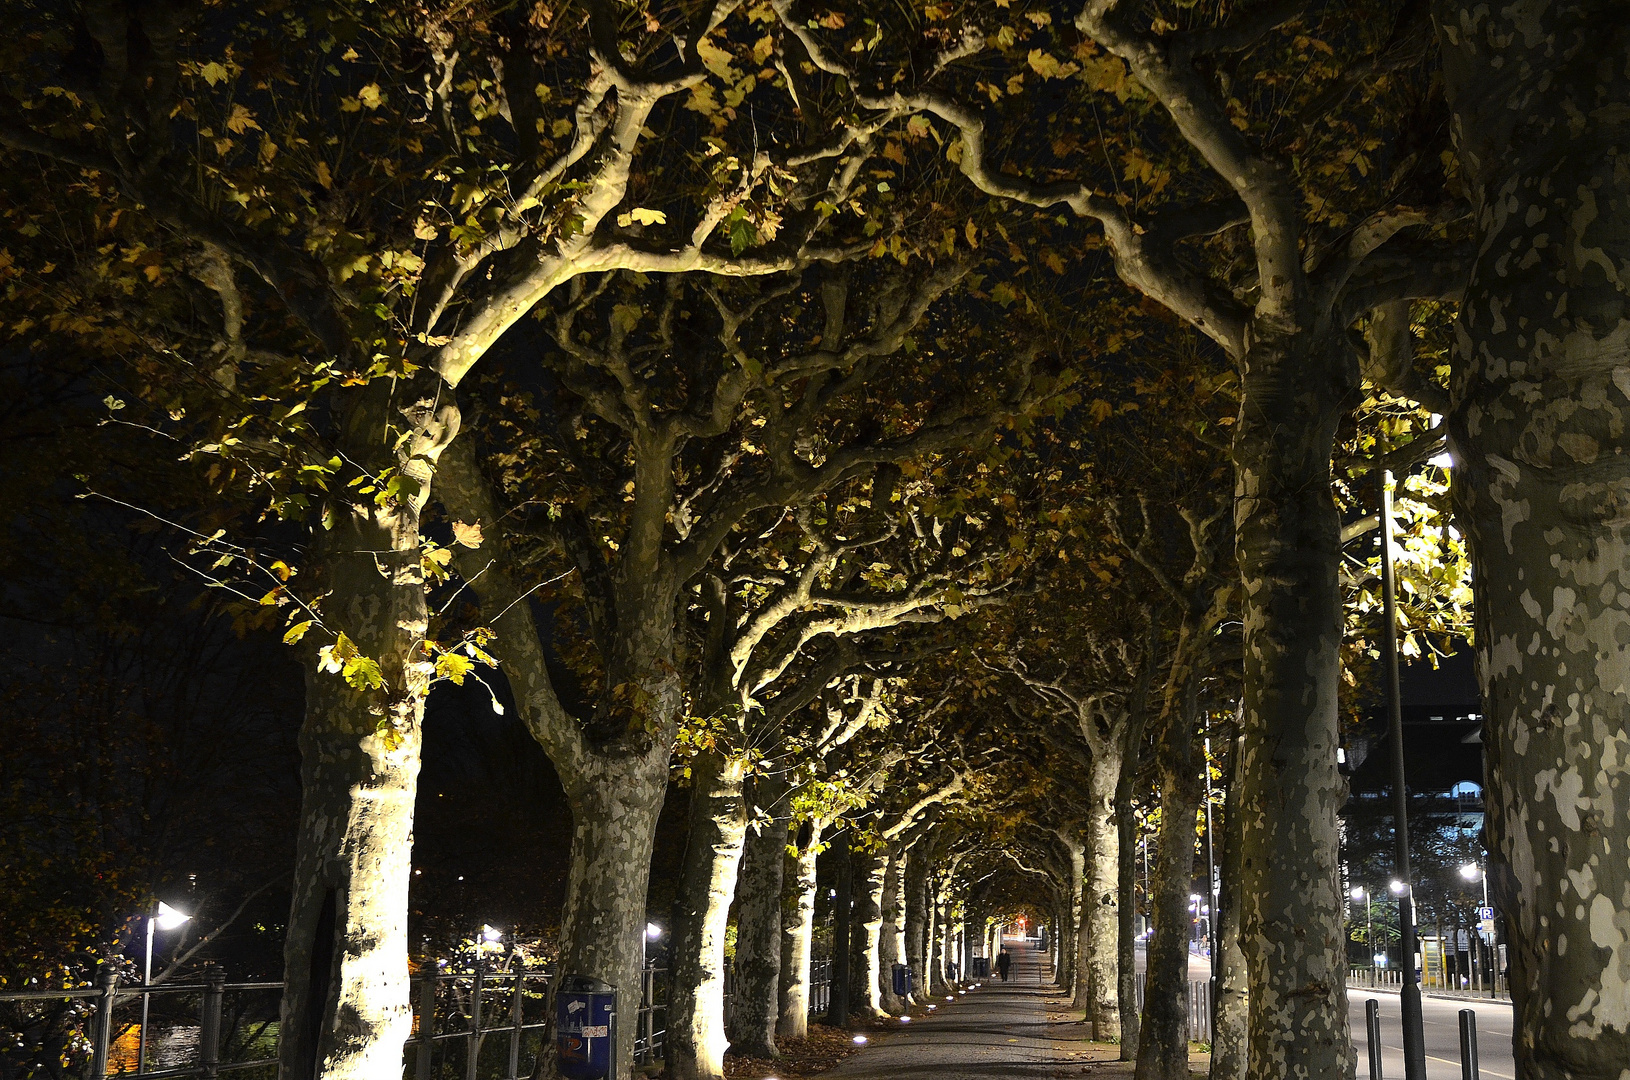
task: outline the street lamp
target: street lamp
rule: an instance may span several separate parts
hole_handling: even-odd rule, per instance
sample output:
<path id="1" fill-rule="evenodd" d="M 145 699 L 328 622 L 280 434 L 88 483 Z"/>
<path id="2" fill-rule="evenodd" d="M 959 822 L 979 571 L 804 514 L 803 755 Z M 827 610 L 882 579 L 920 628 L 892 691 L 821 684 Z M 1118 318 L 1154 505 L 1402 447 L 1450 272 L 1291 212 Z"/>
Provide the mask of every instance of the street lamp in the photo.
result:
<path id="1" fill-rule="evenodd" d="M 178 928 L 192 917 L 160 901 L 154 914 L 149 916 L 147 921 L 141 1018 L 138 1043 L 138 1071 L 145 1071 L 147 1037 L 149 1014 L 152 958 L 153 952 L 155 929 L 169 931 Z"/>
<path id="2" fill-rule="evenodd" d="M 1373 899 L 1366 888 L 1362 886 L 1354 886 L 1350 892 L 1350 897 L 1355 902 L 1363 900 L 1366 906 L 1366 943 L 1372 954 L 1372 985 L 1374 981 L 1374 971 L 1375 965 L 1373 961 L 1375 954 L 1374 947 L 1375 943 L 1373 931 Z"/>
<path id="3" fill-rule="evenodd" d="M 1486 871 L 1479 863 L 1469 862 L 1462 865 L 1459 869 L 1462 878 L 1468 882 L 1480 881 L 1482 888 L 1482 903 L 1478 915 L 1479 929 L 1486 911 L 1490 913 L 1490 925 L 1492 929 L 1492 912 L 1489 904 L 1488 889 L 1488 880 Z M 1494 991 L 1495 977 L 1492 951 L 1488 962 L 1490 973 L 1491 997 Z M 1468 938 L 1468 948 L 1475 960 L 1478 950 Z M 1493 939 L 1486 942 L 1492 950 L 1494 946 Z M 1480 931 L 1476 936 L 1481 939 Z"/>

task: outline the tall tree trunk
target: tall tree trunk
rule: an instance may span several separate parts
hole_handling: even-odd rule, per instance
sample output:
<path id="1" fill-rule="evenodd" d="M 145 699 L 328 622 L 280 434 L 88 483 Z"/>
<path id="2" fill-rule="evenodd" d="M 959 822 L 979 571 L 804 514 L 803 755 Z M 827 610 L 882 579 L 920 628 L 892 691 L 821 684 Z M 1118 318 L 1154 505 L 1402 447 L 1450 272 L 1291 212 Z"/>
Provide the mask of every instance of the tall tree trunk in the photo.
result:
<path id="1" fill-rule="evenodd" d="M 1245 753 L 1242 938 L 1250 974 L 1250 1075 L 1261 1080 L 1348 1080 L 1354 1063 L 1346 1000 L 1343 898 L 1340 890 L 1338 816 L 1348 789 L 1337 769 L 1339 654 L 1343 624 L 1339 589 L 1340 521 L 1331 492 L 1330 462 L 1337 422 L 1350 374 L 1333 361 L 1337 348 L 1313 334 L 1285 335 L 1261 324 L 1243 366 L 1243 400 L 1234 443 L 1236 548 L 1243 588 Z"/>
<path id="2" fill-rule="evenodd" d="M 845 828 L 832 848 L 837 867 L 836 896 L 833 900 L 834 911 L 831 950 L 829 1000 L 826 1022 L 830 1026 L 844 1028 L 848 1026 L 850 1011 L 849 1002 L 851 947 L 854 899 L 854 879 L 850 830 Z"/>
<path id="3" fill-rule="evenodd" d="M 869 1019 L 881 1013 L 881 995 L 878 974 L 879 945 L 881 932 L 881 901 L 887 861 L 886 855 L 875 851 L 860 852 L 850 849 L 855 886 L 855 901 L 852 930 L 849 1013 Z"/>
<path id="4" fill-rule="evenodd" d="M 1150 904 L 1154 930 L 1148 940 L 1146 986 L 1134 1080 L 1188 1080 L 1189 1037 L 1187 999 L 1195 843 L 1201 784 L 1194 749 L 1197 714 L 1198 675 L 1173 674 L 1183 681 L 1179 705 L 1165 716 L 1157 755 L 1161 801 L 1161 820 Z M 1180 640 L 1174 667 L 1193 662 L 1184 655 L 1186 643 L 1191 653 L 1194 643 Z"/>
<path id="5" fill-rule="evenodd" d="M 817 887 L 817 855 L 820 849 L 824 823 L 817 820 L 810 823 L 807 841 L 799 848 L 795 863 L 794 902 L 791 912 L 784 913 L 782 958 L 777 1035 L 781 1038 L 802 1039 L 806 1037 L 810 1005 L 811 951 Z"/>
<path id="6" fill-rule="evenodd" d="M 1061 892 L 1061 901 L 1054 922 L 1056 928 L 1057 982 L 1061 993 L 1073 997 L 1079 976 L 1078 953 L 1080 910 L 1079 882 L 1084 881 L 1085 865 L 1084 850 L 1077 852 L 1072 846 L 1070 852 L 1070 881 Z"/>
<path id="7" fill-rule="evenodd" d="M 924 843 L 908 860 L 904 877 L 906 962 L 911 969 L 916 990 L 913 996 L 919 999 L 928 993 L 926 953 L 926 916 L 927 912 L 928 844 Z"/>
<path id="8" fill-rule="evenodd" d="M 881 1007 L 886 1013 L 897 1014 L 905 1011 L 905 1002 L 893 991 L 893 968 L 902 961 L 900 940 L 903 923 L 902 880 L 908 853 L 898 845 L 891 845 L 886 852 L 886 864 L 880 901 L 881 917 L 878 970 Z"/>
<path id="9" fill-rule="evenodd" d="M 1249 1017 L 1248 975 L 1240 938 L 1242 900 L 1240 884 L 1241 834 L 1239 804 L 1242 785 L 1240 739 L 1236 736 L 1232 762 L 1232 776 L 1227 790 L 1223 815 L 1223 845 L 1219 867 L 1220 887 L 1218 919 L 1217 985 L 1214 989 L 1213 1040 L 1210 1080 L 1245 1080 L 1248 1074 L 1248 1055 L 1247 1032 Z"/>
<path id="10" fill-rule="evenodd" d="M 1474 5 L 1439 0 L 1435 5 L 1458 156 L 1480 232 L 1479 252 L 1461 307 L 1450 435 L 1459 523 L 1469 534 L 1475 570 L 1476 637 L 1484 699 L 1491 899 L 1506 918 L 1517 1074 L 1530 1080 L 1618 1080 L 1630 1056 L 1630 826 L 1623 781 L 1630 754 L 1630 672 L 1625 589 L 1630 586 L 1630 514 L 1626 514 L 1626 401 L 1630 394 L 1630 24 L 1615 0 L 1559 0 L 1545 5 Z"/>
<path id="11" fill-rule="evenodd" d="M 1137 825 L 1133 802 L 1142 740 L 1140 726 L 1128 732 L 1125 751 L 1115 797 L 1118 842 L 1117 973 L 1117 1003 L 1121 1020 L 1120 1061 L 1135 1061 L 1139 1039 L 1139 1013 L 1136 1000 L 1136 935 Z"/>
<path id="12" fill-rule="evenodd" d="M 420 546 L 420 519 L 435 462 L 459 429 L 459 411 L 451 404 L 436 405 L 441 384 L 427 373 L 420 381 L 400 384 L 380 379 L 346 399 L 340 443 L 351 462 L 383 471 L 394 469 L 417 484 L 415 495 L 335 506 L 332 527 L 317 534 L 311 572 L 317 587 L 325 591 L 324 630 L 350 639 L 358 656 L 378 664 L 375 688 L 355 690 L 333 666 L 308 658 L 306 712 L 300 735 L 302 802 L 291 910 L 284 948 L 285 982 L 280 1018 L 279 1073 L 281 1080 L 376 1077 L 400 1071 L 404 1042 L 411 1030 L 407 956 L 407 902 L 423 711 L 430 676 L 422 651 L 429 624 Z M 381 438 L 383 431 L 405 429 L 410 437 L 398 444 Z M 310 646 L 338 645 L 310 631 Z"/>
<path id="13" fill-rule="evenodd" d="M 735 894 L 747 824 L 747 807 L 743 790 L 746 761 L 742 756 L 703 752 L 693 759 L 690 834 L 681 870 L 672 940 L 671 967 L 664 1052 L 666 1068 L 676 1080 L 723 1080 L 723 1056 L 727 1046 L 724 1019 L 725 938 L 731 902 Z"/>
<path id="14" fill-rule="evenodd" d="M 731 1043 L 736 1052 L 755 1058 L 772 1059 L 780 1055 L 774 1037 L 779 1016 L 778 997 L 782 958 L 781 939 L 783 875 L 787 847 L 789 816 L 786 805 L 787 785 L 778 773 L 760 778 L 754 783 L 754 801 L 761 814 L 757 830 L 748 832 L 737 889 L 736 909 L 737 917 L 736 980 Z"/>
<path id="15" fill-rule="evenodd" d="M 1092 1022 L 1096 1040 L 1118 1040 L 1121 1026 L 1118 1005 L 1118 967 L 1119 831 L 1116 818 L 1116 792 L 1120 777 L 1122 756 L 1119 746 L 1112 742 L 1095 754 L 1088 767 L 1085 842 L 1086 869 L 1082 895 L 1082 956 L 1087 987 L 1086 1018 Z"/>
<path id="16" fill-rule="evenodd" d="M 933 931 L 931 937 L 931 954 L 929 958 L 929 977 L 931 994 L 944 997 L 949 991 L 946 978 L 945 961 L 945 948 L 947 915 L 944 891 L 945 885 L 941 884 L 931 885 L 931 911 Z"/>

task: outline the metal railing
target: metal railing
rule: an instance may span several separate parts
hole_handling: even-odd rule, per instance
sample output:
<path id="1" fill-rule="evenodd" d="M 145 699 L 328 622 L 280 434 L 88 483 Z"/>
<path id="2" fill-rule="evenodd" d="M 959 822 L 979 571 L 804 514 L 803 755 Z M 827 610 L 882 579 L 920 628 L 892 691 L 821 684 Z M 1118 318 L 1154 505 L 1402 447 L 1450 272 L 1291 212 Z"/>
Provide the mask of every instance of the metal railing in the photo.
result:
<path id="1" fill-rule="evenodd" d="M 59 1060 L 74 1048 L 83 1056 L 86 1080 L 116 1077 L 145 1080 L 216 1076 L 256 1069 L 275 1073 L 280 982 L 227 982 L 223 970 L 210 969 L 199 983 L 121 986 L 111 971 L 97 987 L 0 992 L 0 1002 L 21 1010 L 58 1003 L 68 1006 L 54 1026 L 44 1014 L 22 1017 L 40 1033 L 34 1045 L 0 1049 L 0 1072 L 10 1062 L 30 1072 L 29 1058 Z M 532 1075 L 546 1024 L 549 976 L 541 970 L 422 974 L 412 977 L 413 1031 L 405 1046 L 404 1080 L 517 1080 Z M 640 997 L 635 1016 L 635 1063 L 643 1066 L 661 1059 L 665 1039 L 668 1002 L 668 968 L 648 965 L 641 973 Z M 812 960 L 808 1000 L 812 1015 L 830 1007 L 830 959 Z M 735 973 L 729 965 L 725 970 L 724 1013 L 727 1026 L 734 1015 Z M 150 1019 L 144 1040 L 137 1021 L 146 1004 Z"/>
<path id="2" fill-rule="evenodd" d="M 87 1002 L 91 1010 L 84 1032 L 89 1051 L 83 1072 L 90 1077 L 124 1076 L 145 1078 L 213 1077 L 245 1070 L 276 1068 L 274 1028 L 279 1000 L 269 992 L 282 991 L 282 982 L 228 983 L 224 971 L 207 970 L 200 983 L 121 987 L 114 972 L 105 973 L 99 986 L 65 990 L 16 991 L 0 993 L 0 1001 L 25 1010 L 31 1004 Z M 71 1029 L 52 1030 L 47 1017 L 34 1016 L 35 1044 L 7 1047 L 25 1069 L 30 1057 L 54 1056 L 59 1062 L 79 1042 Z M 138 1018 L 149 1013 L 148 1031 L 143 1034 Z M 151 1036 L 160 1030 L 167 1036 L 161 1041 Z"/>
<path id="3" fill-rule="evenodd" d="M 1420 983 L 1423 993 L 1447 993 L 1452 996 L 1473 997 L 1501 1000 L 1509 1000 L 1509 991 L 1503 979 L 1497 979 L 1498 988 L 1490 988 L 1486 980 L 1474 981 L 1468 976 L 1460 977 L 1458 987 L 1453 976 L 1446 977 L 1435 969 L 1422 974 Z M 1349 988 L 1368 989 L 1397 990 L 1402 987 L 1403 971 L 1396 968 L 1380 969 L 1372 967 L 1353 966 L 1349 968 L 1348 983 Z"/>
<path id="4" fill-rule="evenodd" d="M 1213 1034 L 1212 1023 L 1213 1013 L 1211 999 L 1211 988 L 1208 981 L 1189 981 L 1186 990 L 1186 1019 L 1187 1039 L 1192 1042 L 1211 1043 Z M 1144 1006 L 1146 974 L 1140 971 L 1135 977 L 1135 1002 L 1140 1014 Z"/>

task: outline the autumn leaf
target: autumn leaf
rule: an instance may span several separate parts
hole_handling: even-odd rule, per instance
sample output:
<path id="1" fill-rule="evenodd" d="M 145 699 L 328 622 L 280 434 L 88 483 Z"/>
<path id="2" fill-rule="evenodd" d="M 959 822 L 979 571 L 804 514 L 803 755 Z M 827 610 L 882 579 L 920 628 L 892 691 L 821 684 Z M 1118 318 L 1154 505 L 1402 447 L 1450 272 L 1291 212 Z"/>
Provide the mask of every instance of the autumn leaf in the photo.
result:
<path id="1" fill-rule="evenodd" d="M 480 523 L 453 522 L 452 527 L 455 543 L 471 549 L 479 548 L 484 539 Z"/>
<path id="2" fill-rule="evenodd" d="M 215 86 L 229 78 L 229 71 L 225 66 L 215 60 L 199 66 L 198 74 L 211 86 Z"/>

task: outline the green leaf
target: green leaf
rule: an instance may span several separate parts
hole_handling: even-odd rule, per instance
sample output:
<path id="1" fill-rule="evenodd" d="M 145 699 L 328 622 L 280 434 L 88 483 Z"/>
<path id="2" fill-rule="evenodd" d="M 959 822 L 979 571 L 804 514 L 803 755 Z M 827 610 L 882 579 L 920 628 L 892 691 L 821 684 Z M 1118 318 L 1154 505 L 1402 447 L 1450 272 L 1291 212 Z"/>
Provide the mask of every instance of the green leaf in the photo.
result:
<path id="1" fill-rule="evenodd" d="M 378 690 L 383 684 L 382 672 L 377 662 L 367 656 L 357 655 L 346 661 L 341 672 L 345 681 L 355 689 L 361 691 Z"/>
<path id="2" fill-rule="evenodd" d="M 288 629 L 283 638 L 285 644 L 294 644 L 300 641 L 305 635 L 313 624 L 313 620 L 306 620 L 295 624 Z"/>

